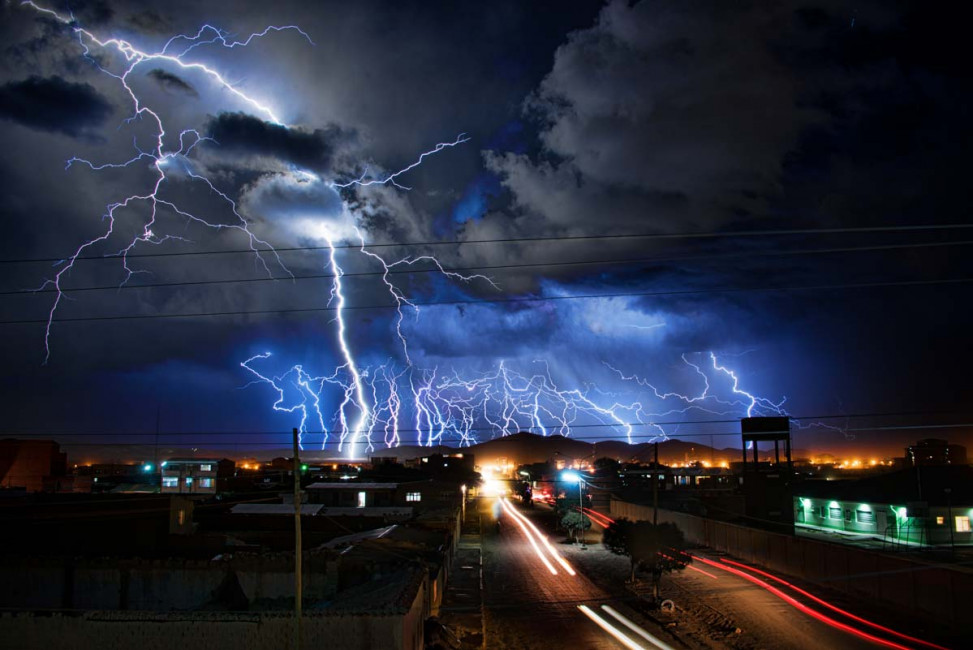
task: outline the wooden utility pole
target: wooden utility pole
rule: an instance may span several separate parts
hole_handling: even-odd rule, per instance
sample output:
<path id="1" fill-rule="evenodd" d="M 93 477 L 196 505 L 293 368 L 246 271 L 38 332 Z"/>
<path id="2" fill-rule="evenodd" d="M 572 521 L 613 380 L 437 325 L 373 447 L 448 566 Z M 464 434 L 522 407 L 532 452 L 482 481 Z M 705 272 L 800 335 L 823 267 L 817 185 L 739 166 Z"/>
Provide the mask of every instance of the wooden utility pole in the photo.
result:
<path id="1" fill-rule="evenodd" d="M 654 464 L 652 476 L 653 498 L 653 524 L 656 525 L 658 516 L 658 499 L 659 467 L 658 442 L 654 442 Z"/>
<path id="2" fill-rule="evenodd" d="M 295 637 L 294 641 L 296 650 L 301 650 L 302 646 L 302 546 L 301 523 L 301 495 L 300 482 L 301 468 L 299 456 L 298 429 L 293 428 L 293 465 L 294 487 L 295 529 Z"/>

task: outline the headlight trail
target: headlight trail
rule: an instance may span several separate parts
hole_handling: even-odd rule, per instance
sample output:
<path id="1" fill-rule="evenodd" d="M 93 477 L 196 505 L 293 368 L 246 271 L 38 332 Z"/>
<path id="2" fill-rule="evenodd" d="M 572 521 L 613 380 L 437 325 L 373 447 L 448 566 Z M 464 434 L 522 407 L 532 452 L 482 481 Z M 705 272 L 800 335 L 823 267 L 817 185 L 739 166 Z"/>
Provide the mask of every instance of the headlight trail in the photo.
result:
<path id="1" fill-rule="evenodd" d="M 645 650 L 644 646 L 637 643 L 624 634 L 617 628 L 596 613 L 585 605 L 579 605 L 578 609 L 590 619 L 609 634 L 625 646 L 633 650 Z"/>
<path id="2" fill-rule="evenodd" d="M 673 648 L 653 635 L 643 629 L 608 605 L 603 604 L 600 608 L 631 630 L 651 643 L 660 650 L 674 650 Z"/>
<path id="3" fill-rule="evenodd" d="M 508 508 L 509 513 L 525 525 L 528 526 L 542 543 L 550 555 L 569 575 L 574 576 L 576 573 L 551 544 L 548 538 L 525 516 L 516 510 L 516 507 L 511 504 L 505 499 L 504 501 Z"/>
<path id="4" fill-rule="evenodd" d="M 558 572 L 547 558 L 534 538 L 529 528 L 518 518 L 514 515 L 511 515 L 521 528 L 537 555 L 548 569 L 552 575 L 558 575 Z M 501 498 L 501 502 L 505 510 L 510 514 L 512 510 L 512 507 L 505 498 Z"/>
<path id="5" fill-rule="evenodd" d="M 949 650 L 942 646 L 914 637 L 910 636 L 860 617 L 838 607 L 782 579 L 767 572 L 745 564 L 720 557 L 720 561 L 760 575 L 784 585 L 792 590 L 821 605 L 853 620 L 881 631 L 914 643 L 938 650 Z"/>
<path id="6" fill-rule="evenodd" d="M 693 556 L 694 559 L 736 575 L 764 589 L 804 613 L 834 628 L 875 643 L 899 650 L 909 650 L 908 647 L 867 633 L 833 619 L 812 609 L 779 589 L 741 570 L 698 556 Z"/>

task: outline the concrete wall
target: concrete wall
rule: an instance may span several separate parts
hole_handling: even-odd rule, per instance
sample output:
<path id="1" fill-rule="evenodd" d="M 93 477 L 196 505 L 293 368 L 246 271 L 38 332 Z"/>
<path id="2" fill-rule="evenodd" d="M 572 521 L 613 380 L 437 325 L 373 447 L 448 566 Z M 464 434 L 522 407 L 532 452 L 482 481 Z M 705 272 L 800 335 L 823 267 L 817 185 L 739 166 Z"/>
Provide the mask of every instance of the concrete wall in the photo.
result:
<path id="1" fill-rule="evenodd" d="M 293 617 L 285 613 L 208 613 L 87 612 L 75 615 L 56 614 L 42 615 L 36 613 L 0 614 L 0 646 L 11 648 L 43 648 L 47 650 L 75 650 L 79 648 L 97 648 L 101 650 L 191 650 L 275 650 L 292 647 Z M 304 647 L 360 650 L 380 648 L 418 650 L 423 647 L 422 621 L 408 615 L 369 616 L 357 615 L 328 616 L 312 614 L 303 617 Z"/>
<path id="2" fill-rule="evenodd" d="M 849 546 L 770 532 L 660 509 L 658 521 L 676 523 L 690 542 L 706 546 L 768 569 L 843 591 L 856 597 L 867 598 L 959 631 L 970 628 L 969 603 L 973 602 L 973 569 L 951 565 L 935 565 Z M 652 507 L 612 499 L 611 516 L 635 520 L 652 520 Z"/>
<path id="3" fill-rule="evenodd" d="M 157 611 L 194 609 L 210 602 L 218 588 L 229 576 L 235 576 L 248 601 L 293 597 L 293 559 L 280 556 L 266 558 L 257 556 L 210 562 L 185 560 L 145 561 L 70 561 L 53 558 L 18 558 L 0 562 L 0 607 L 24 609 L 137 610 Z M 333 596 L 337 586 L 336 565 L 328 566 L 327 558 L 304 554 L 304 595 L 310 599 L 327 599 Z"/>
<path id="4" fill-rule="evenodd" d="M 43 648 L 47 650 L 74 650 L 80 648 L 97 648 L 101 650 L 213 650 L 274 650 L 292 647 L 294 620 L 290 612 L 212 612 L 190 611 L 155 612 L 145 611 L 36 611 L 0 614 L 0 648 Z M 424 622 L 427 614 L 425 589 L 420 586 L 405 610 L 395 613 L 310 611 L 303 616 L 303 647 L 357 650 L 422 650 L 424 646 Z"/>

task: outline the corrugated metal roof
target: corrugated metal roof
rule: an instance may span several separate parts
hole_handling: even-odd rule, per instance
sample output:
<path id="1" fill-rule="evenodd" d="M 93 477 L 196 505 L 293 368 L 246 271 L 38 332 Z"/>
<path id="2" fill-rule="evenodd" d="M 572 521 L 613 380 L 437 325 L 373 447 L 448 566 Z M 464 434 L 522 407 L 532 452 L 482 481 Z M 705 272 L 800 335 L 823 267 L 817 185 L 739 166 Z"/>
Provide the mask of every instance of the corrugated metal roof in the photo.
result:
<path id="1" fill-rule="evenodd" d="M 237 504 L 232 507 L 231 514 L 249 514 L 294 515 L 294 504 Z M 301 515 L 313 516 L 317 514 L 322 510 L 323 506 L 319 504 L 301 504 Z"/>
<path id="2" fill-rule="evenodd" d="M 366 507 L 362 508 L 350 507 L 330 507 L 328 508 L 323 508 L 318 514 L 322 516 L 348 516 L 387 517 L 411 517 L 414 508 L 408 507 Z"/>
<path id="3" fill-rule="evenodd" d="M 395 528 L 397 524 L 385 527 L 366 531 L 343 536 L 335 538 L 321 545 L 326 548 L 335 548 L 342 545 L 351 544 L 370 539 L 377 539 L 383 537 Z"/>
<path id="4" fill-rule="evenodd" d="M 343 481 L 341 482 L 318 482 L 308 485 L 305 489 L 353 489 L 357 490 L 382 489 L 396 489 L 400 483 L 355 482 L 349 481 Z"/>

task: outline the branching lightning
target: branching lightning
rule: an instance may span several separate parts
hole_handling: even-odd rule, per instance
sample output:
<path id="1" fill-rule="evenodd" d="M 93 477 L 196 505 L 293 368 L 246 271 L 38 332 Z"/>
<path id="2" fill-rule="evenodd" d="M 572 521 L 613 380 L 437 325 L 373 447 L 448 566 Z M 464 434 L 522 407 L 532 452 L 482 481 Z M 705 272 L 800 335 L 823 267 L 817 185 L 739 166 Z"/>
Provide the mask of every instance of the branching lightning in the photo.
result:
<path id="1" fill-rule="evenodd" d="M 467 283 L 476 281 L 500 289 L 488 276 L 451 273 L 432 255 L 411 256 L 391 261 L 368 249 L 364 234 L 355 227 L 360 248 L 349 249 L 383 268 L 382 281 L 397 309 L 395 332 L 402 356 L 370 368 L 359 363 L 350 341 L 346 310 L 348 300 L 335 233 L 325 233 L 327 264 L 333 276 L 329 303 L 335 306 L 335 345 L 342 362 L 330 374 L 313 375 L 297 364 L 276 375 L 260 368 L 270 365 L 271 352 L 256 354 L 240 364 L 255 379 L 249 384 L 269 384 L 277 396 L 272 410 L 298 416 L 302 449 L 310 434 L 319 435 L 322 450 L 334 436 L 339 450 L 353 456 L 373 450 L 377 437 L 387 448 L 407 442 L 428 446 L 448 441 L 468 445 L 485 438 L 528 430 L 545 435 L 570 435 L 574 426 L 601 426 L 631 442 L 636 427 L 662 438 L 668 433 L 658 422 L 667 415 L 695 411 L 724 414 L 783 414 L 783 401 L 776 403 L 742 389 L 738 375 L 709 352 L 710 364 L 698 363 L 683 355 L 687 368 L 701 379 L 702 389 L 695 396 L 660 390 L 646 381 L 605 364 L 617 377 L 638 387 L 628 401 L 588 383 L 582 388 L 560 388 L 547 361 L 535 360 L 527 371 L 503 360 L 491 371 L 465 376 L 456 371 L 414 367 L 403 325 L 407 309 L 418 319 L 420 309 L 389 277 L 393 269 L 431 263 L 449 280 Z M 135 155 L 126 161 L 98 163 L 74 156 L 65 167 L 83 166 L 94 172 L 145 165 L 154 179 L 144 189 L 105 206 L 103 232 L 79 245 L 43 286 L 56 288 L 45 330 L 45 364 L 51 357 L 51 331 L 65 292 L 64 282 L 81 255 L 116 236 L 116 223 L 136 206 L 148 206 L 149 217 L 139 224 L 138 233 L 118 249 L 126 283 L 139 271 L 129 266 L 129 254 L 140 245 L 157 246 L 182 237 L 160 233 L 159 221 L 166 211 L 181 220 L 216 230 L 230 229 L 243 235 L 266 274 L 271 275 L 271 265 L 291 274 L 271 245 L 254 234 L 231 194 L 219 188 L 193 165 L 193 149 L 208 139 L 194 128 L 180 131 L 174 147 L 166 148 L 167 132 L 159 111 L 147 106 L 130 83 L 130 76 L 145 62 L 161 62 L 203 75 L 257 115 L 276 125 L 290 129 L 270 105 L 234 86 L 216 69 L 196 59 L 208 45 L 232 50 L 274 33 L 293 32 L 313 45 L 310 36 L 296 25 L 269 26 L 240 40 L 207 23 L 194 33 L 172 36 L 159 51 L 146 51 L 120 38 L 100 38 L 68 17 L 28 0 L 23 4 L 67 27 L 77 39 L 83 57 L 120 84 L 132 106 L 127 125 L 139 120 L 152 125 L 153 145 L 144 150 L 134 138 Z M 462 133 L 453 140 L 437 144 L 400 170 L 373 176 L 368 169 L 351 181 L 327 181 L 304 169 L 292 172 L 302 178 L 326 182 L 332 189 L 358 191 L 381 184 L 408 191 L 401 178 L 430 157 L 470 141 Z M 164 189 L 182 179 L 199 184 L 224 204 L 232 218 L 226 223 L 189 211 L 165 196 Z M 722 377 L 730 394 L 719 397 L 712 385 Z M 100 62 L 98 55 L 111 55 L 120 66 Z M 627 326 L 646 330 L 664 327 L 665 322 L 646 326 Z"/>

